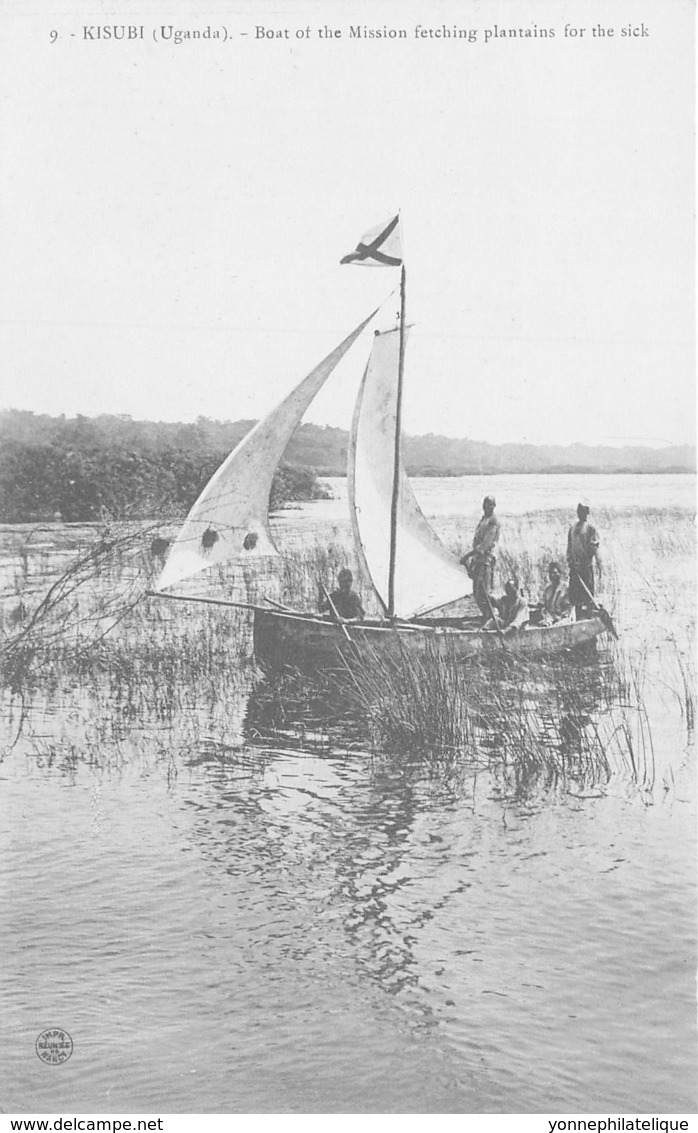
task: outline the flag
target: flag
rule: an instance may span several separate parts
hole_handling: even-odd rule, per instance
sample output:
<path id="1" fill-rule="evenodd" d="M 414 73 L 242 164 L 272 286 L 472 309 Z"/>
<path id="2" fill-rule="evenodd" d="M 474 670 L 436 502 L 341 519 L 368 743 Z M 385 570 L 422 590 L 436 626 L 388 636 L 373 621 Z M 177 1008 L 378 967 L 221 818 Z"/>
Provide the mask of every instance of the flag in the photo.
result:
<path id="1" fill-rule="evenodd" d="M 398 214 L 388 221 L 367 232 L 357 246 L 354 252 L 342 258 L 340 263 L 371 267 L 390 266 L 400 266 L 402 262 L 402 254 Z"/>

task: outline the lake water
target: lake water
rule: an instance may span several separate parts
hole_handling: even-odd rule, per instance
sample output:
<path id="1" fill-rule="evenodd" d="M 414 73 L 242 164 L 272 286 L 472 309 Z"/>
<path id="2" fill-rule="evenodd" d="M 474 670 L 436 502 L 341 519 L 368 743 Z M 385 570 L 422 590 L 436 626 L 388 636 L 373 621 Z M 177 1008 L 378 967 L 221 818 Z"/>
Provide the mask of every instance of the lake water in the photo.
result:
<path id="1" fill-rule="evenodd" d="M 427 516 L 480 515 L 483 496 L 490 494 L 496 496 L 498 514 L 519 516 L 529 512 L 563 509 L 571 514 L 572 521 L 577 503 L 586 501 L 595 514 L 603 509 L 632 507 L 651 508 L 681 507 L 695 513 L 696 499 L 696 478 L 685 474 L 649 475 L 603 474 L 525 475 L 503 474 L 446 478 L 414 477 L 411 482 L 422 509 Z M 330 521 L 343 519 L 346 513 L 347 478 L 325 478 L 323 482 L 330 487 L 333 499 L 313 504 L 313 516 Z"/>
<path id="2" fill-rule="evenodd" d="M 694 625 L 694 477 L 501 477 L 415 481 L 424 511 L 446 525 L 455 513 L 471 528 L 483 494 L 494 492 L 513 543 L 528 511 L 572 510 L 582 490 L 598 514 L 609 579 L 615 580 L 622 637 L 642 674 L 654 773 L 644 786 L 620 768 L 601 783 L 514 776 L 450 760 L 367 750 L 358 726 L 309 701 L 298 714 L 266 694 L 244 665 L 233 682 L 209 681 L 196 698 L 163 677 L 162 691 L 177 700 L 176 728 L 159 708 L 156 688 L 131 714 L 86 659 L 78 680 L 47 671 L 24 697 L 7 694 L 3 703 L 2 820 L 4 1110 L 33 1112 L 394 1113 L 671 1113 L 696 1111 L 696 1031 L 695 773 L 692 733 L 676 680 Z M 327 532 L 343 515 L 340 498 L 283 514 L 278 530 Z M 34 1053 L 38 1033 L 54 1025 L 71 1033 L 75 1052 L 64 1066 L 46 1066 Z M 45 570 L 68 538 L 64 528 L 47 528 L 36 540 Z M 0 536 L 5 572 L 22 531 L 6 529 Z M 633 511 L 653 515 L 641 529 Z"/>

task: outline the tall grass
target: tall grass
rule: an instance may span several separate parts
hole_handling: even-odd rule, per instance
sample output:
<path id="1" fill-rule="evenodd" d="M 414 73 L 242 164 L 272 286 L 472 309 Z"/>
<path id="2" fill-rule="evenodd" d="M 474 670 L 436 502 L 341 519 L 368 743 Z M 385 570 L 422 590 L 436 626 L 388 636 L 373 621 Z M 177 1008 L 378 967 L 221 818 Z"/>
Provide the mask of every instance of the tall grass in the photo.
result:
<path id="1" fill-rule="evenodd" d="M 628 775 L 640 786 L 651 791 L 654 784 L 653 741 L 642 690 L 643 672 L 641 664 L 620 675 L 617 660 L 609 657 L 603 665 L 593 656 L 584 661 L 564 657 L 544 662 L 527 661 L 503 655 L 485 662 L 428 652 L 417 657 L 398 641 L 389 656 L 369 654 L 361 665 L 353 665 L 348 672 L 348 697 L 353 699 L 357 714 L 366 721 L 373 747 L 408 757 L 429 755 L 438 759 L 457 759 L 486 769 L 494 766 L 515 767 L 522 776 L 545 775 L 549 783 L 568 778 L 585 783 L 606 783 L 613 773 Z"/>
<path id="2" fill-rule="evenodd" d="M 599 593 L 617 618 L 622 640 L 587 659 L 529 663 L 503 655 L 493 662 L 461 664 L 457 658 L 415 657 L 400 644 L 386 660 L 368 652 L 361 666 L 344 675 L 341 688 L 299 680 L 262 683 L 253 658 L 251 620 L 245 612 L 144 598 L 163 562 L 158 526 L 113 524 L 71 534 L 64 552 L 45 551 L 40 530 L 16 541 L 10 565 L 5 561 L 0 672 L 11 692 L 12 736 L 29 727 L 27 705 L 36 697 L 78 701 L 85 706 L 85 733 L 117 745 L 169 732 L 194 751 L 209 744 L 219 753 L 238 751 L 245 741 L 272 730 L 327 737 L 328 750 L 341 733 L 357 744 L 412 760 L 424 759 L 497 769 L 519 784 L 532 781 L 606 784 L 615 776 L 629 778 L 649 792 L 658 780 L 657 747 L 666 748 L 667 723 L 677 737 L 676 719 L 683 723 L 685 747 L 695 723 L 695 660 L 692 601 L 684 585 L 693 560 L 693 528 L 686 516 L 620 514 L 596 521 L 607 528 Z M 291 523 L 276 530 L 284 556 L 213 569 L 196 579 L 196 590 L 258 603 L 268 598 L 302 609 L 316 609 L 319 584 L 331 589 L 342 566 L 351 566 L 368 610 L 372 609 L 347 526 L 297 532 Z M 500 556 L 500 577 L 514 572 L 532 598 L 541 592 L 550 559 L 563 559 L 568 517 L 560 513 L 543 513 L 510 521 Z M 444 536 L 458 550 L 468 545 L 455 523 L 445 523 Z M 672 538 L 661 540 L 668 521 Z"/>
<path id="3" fill-rule="evenodd" d="M 143 545 L 148 533 L 142 526 L 113 528 L 103 524 L 94 537 L 74 555 L 55 578 L 42 588 L 31 576 L 29 565 L 31 536 L 19 547 L 20 573 L 14 575 L 14 588 L 5 588 L 2 604 L 3 635 L 0 647 L 0 663 L 4 679 L 14 688 L 52 652 L 76 657 L 96 647 L 137 607 L 143 595 Z"/>

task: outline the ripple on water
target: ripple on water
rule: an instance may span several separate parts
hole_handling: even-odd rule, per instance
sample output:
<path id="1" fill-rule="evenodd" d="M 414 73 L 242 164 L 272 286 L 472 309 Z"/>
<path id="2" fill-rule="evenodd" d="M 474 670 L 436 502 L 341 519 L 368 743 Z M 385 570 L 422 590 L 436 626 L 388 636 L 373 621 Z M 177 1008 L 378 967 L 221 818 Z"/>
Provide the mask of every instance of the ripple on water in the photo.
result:
<path id="1" fill-rule="evenodd" d="M 656 789 L 640 791 L 627 768 L 617 767 L 603 783 L 486 772 L 421 755 L 373 757 L 349 745 L 361 742 L 344 720 L 342 736 L 315 715 L 299 729 L 291 713 L 266 732 L 258 704 L 252 741 L 244 733 L 249 690 L 242 679 L 228 702 L 187 700 L 172 717 L 118 714 L 86 690 L 36 693 L 20 736 L 0 767 L 4 804 L 12 821 L 0 825 L 0 886 L 8 898 L 3 967 L 9 986 L 4 1060 L 12 1086 L 5 1103 L 14 1110 L 228 1112 L 693 1112 L 695 1051 L 695 783 L 684 718 L 650 651 L 646 705 L 653 724 Z M 40 1030 L 63 1025 L 74 1039 L 74 1054 L 58 1074 L 39 1062 L 33 1048 Z"/>

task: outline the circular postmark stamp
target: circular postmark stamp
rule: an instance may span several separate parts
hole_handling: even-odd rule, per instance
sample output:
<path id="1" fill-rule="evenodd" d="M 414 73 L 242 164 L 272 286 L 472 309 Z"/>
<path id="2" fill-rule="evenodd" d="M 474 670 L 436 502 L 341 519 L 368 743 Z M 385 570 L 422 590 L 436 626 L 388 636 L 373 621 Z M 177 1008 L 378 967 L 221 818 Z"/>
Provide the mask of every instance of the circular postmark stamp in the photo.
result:
<path id="1" fill-rule="evenodd" d="M 42 1031 L 36 1039 L 35 1047 L 37 1055 L 43 1062 L 53 1065 L 62 1064 L 70 1058 L 73 1052 L 73 1041 L 68 1032 L 61 1028 L 53 1027 Z"/>

